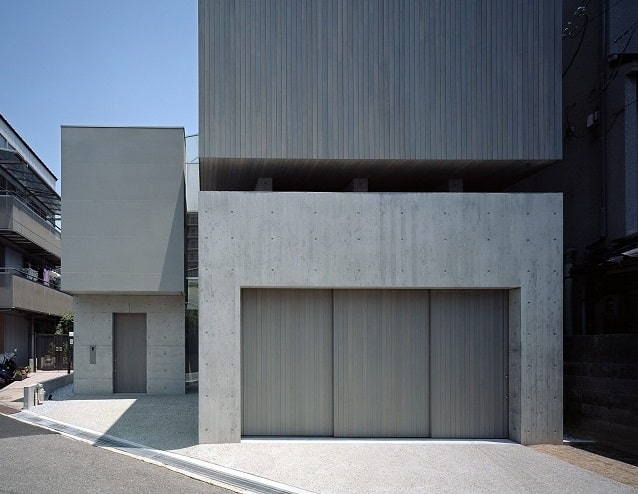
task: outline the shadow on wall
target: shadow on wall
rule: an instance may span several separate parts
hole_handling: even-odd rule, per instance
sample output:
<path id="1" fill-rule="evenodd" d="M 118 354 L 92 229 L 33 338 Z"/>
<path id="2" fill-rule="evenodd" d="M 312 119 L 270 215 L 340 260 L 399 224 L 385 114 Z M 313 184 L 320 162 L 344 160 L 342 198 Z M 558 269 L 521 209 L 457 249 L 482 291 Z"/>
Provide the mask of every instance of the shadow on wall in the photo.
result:
<path id="1" fill-rule="evenodd" d="M 163 264 L 161 271 L 161 277 L 159 287 L 159 292 L 175 292 L 175 283 L 183 282 L 184 277 L 183 266 L 183 262 L 176 262 L 176 260 L 181 260 L 183 255 L 184 229 L 184 223 L 185 217 L 184 206 L 178 201 L 174 209 L 169 238 Z M 182 180 L 178 196 L 183 202 L 185 194 L 185 185 Z"/>

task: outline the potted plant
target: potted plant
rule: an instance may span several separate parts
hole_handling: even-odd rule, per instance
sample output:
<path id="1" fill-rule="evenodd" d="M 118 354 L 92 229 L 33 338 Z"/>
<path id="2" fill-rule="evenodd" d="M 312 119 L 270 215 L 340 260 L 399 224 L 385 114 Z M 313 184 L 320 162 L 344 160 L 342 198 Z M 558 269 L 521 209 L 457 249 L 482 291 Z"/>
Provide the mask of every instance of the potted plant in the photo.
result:
<path id="1" fill-rule="evenodd" d="M 29 366 L 25 366 L 27 367 L 21 367 L 16 369 L 14 373 L 14 379 L 18 381 L 20 381 L 26 379 L 30 370 Z"/>

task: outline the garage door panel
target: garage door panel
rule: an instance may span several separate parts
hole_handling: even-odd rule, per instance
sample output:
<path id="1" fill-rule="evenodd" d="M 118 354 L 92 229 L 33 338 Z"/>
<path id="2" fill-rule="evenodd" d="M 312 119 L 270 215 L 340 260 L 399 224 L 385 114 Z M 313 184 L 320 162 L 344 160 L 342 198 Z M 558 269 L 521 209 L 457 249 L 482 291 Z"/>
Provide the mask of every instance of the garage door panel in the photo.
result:
<path id="1" fill-rule="evenodd" d="M 507 421 L 505 377 L 506 372 L 505 323 L 505 292 L 482 290 L 432 290 L 431 295 L 431 437 L 462 438 L 498 438 L 507 437 Z"/>
<path id="2" fill-rule="evenodd" d="M 242 294 L 242 434 L 250 435 L 332 435 L 333 410 L 332 369 L 332 294 L 330 290 L 271 290 L 243 289 Z"/>
<path id="3" fill-rule="evenodd" d="M 242 434 L 247 435 L 319 435 L 343 437 L 402 437 L 483 438 L 507 437 L 506 371 L 507 367 L 507 292 L 491 290 L 320 290 L 244 289 L 242 293 Z"/>
<path id="4" fill-rule="evenodd" d="M 428 368 L 428 296 L 426 290 L 334 290 L 335 372 L 335 435 L 345 437 L 422 437 L 429 435 L 428 397 L 429 393 Z"/>

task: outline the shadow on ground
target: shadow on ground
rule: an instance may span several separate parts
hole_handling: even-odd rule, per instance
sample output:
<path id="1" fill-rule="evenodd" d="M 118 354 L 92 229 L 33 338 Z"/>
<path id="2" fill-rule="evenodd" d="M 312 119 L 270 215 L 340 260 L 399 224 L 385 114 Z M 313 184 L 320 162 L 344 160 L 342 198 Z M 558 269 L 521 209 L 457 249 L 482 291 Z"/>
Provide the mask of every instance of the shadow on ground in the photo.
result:
<path id="1" fill-rule="evenodd" d="M 48 435 L 55 434 L 55 433 L 45 429 L 31 426 L 4 416 L 0 415 L 0 440 L 10 438 L 16 438 L 29 436 Z"/>
<path id="2" fill-rule="evenodd" d="M 103 416 L 89 417 L 73 422 L 90 430 L 101 431 L 105 434 L 129 440 L 158 450 L 171 450 L 187 448 L 198 444 L 198 384 L 188 384 L 185 395 L 155 395 L 120 393 L 106 396 L 88 395 L 75 395 L 64 401 L 87 402 L 86 412 L 94 414 L 102 411 Z M 46 414 L 55 419 L 55 411 Z M 78 406 L 78 410 L 81 414 L 85 407 Z"/>
<path id="3" fill-rule="evenodd" d="M 593 453 L 597 455 L 602 456 L 638 467 L 638 453 L 632 455 L 630 453 L 601 444 L 595 443 L 572 443 L 571 445 L 576 448 Z"/>

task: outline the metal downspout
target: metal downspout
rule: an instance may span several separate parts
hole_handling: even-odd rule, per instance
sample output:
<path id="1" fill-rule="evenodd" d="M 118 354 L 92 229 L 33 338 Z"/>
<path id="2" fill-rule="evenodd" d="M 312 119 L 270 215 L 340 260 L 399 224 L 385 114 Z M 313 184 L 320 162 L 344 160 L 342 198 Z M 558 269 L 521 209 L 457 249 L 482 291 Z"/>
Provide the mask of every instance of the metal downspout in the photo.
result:
<path id="1" fill-rule="evenodd" d="M 607 58 L 607 29 L 609 0 L 601 0 L 601 4 L 602 14 L 601 18 L 600 61 L 600 82 L 599 80 L 601 94 L 600 101 L 600 106 L 601 122 L 600 127 L 601 147 L 600 168 L 601 172 L 600 191 L 600 220 L 599 235 L 601 240 L 607 238 L 607 119 L 606 91 L 604 91 L 606 80 Z"/>

